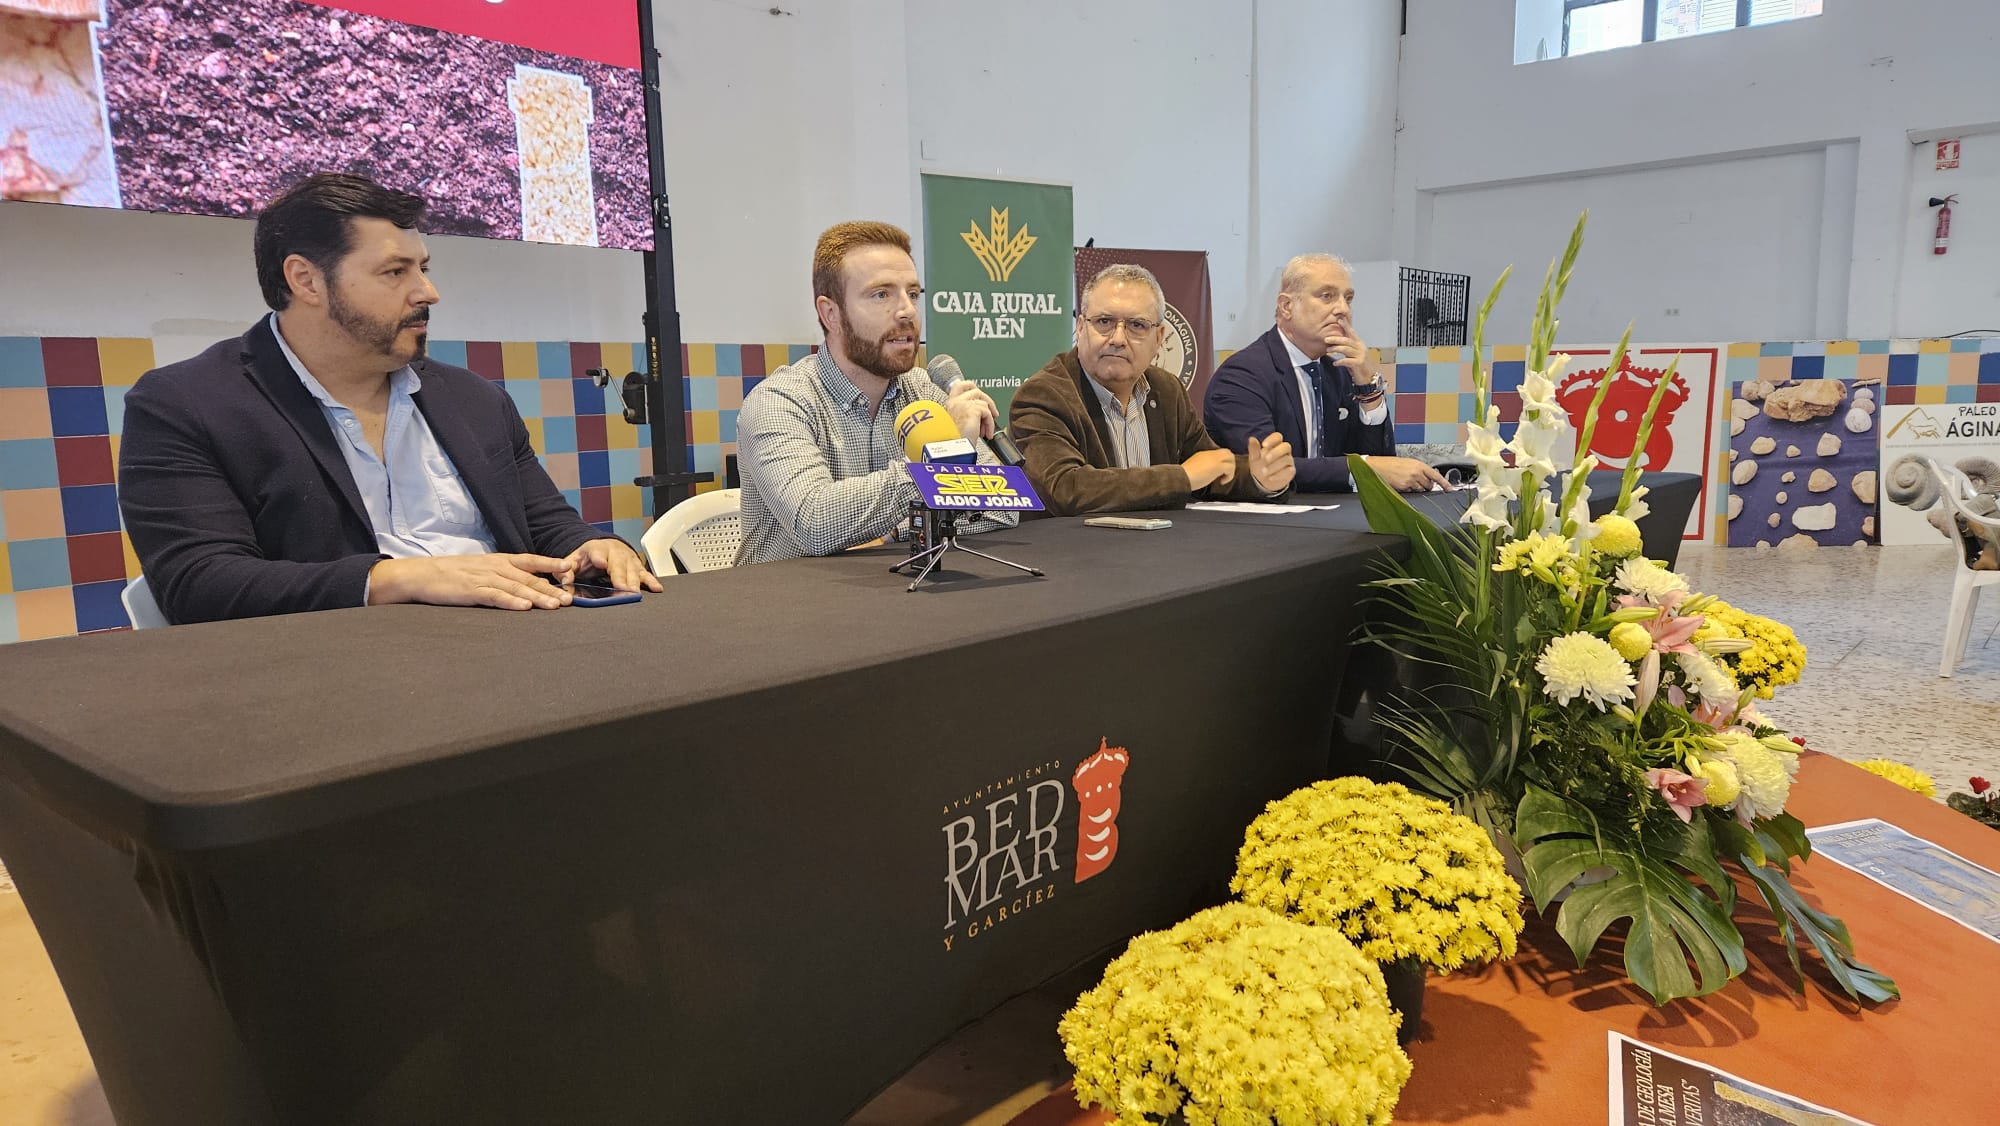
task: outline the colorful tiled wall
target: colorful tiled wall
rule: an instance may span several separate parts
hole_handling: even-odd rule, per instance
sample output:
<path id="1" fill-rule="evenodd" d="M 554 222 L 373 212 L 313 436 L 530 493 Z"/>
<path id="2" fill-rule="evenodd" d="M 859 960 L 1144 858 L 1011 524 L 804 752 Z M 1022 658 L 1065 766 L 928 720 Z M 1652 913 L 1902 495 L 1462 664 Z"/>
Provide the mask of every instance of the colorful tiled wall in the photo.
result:
<path id="1" fill-rule="evenodd" d="M 115 472 L 126 391 L 154 362 L 153 344 L 145 339 L 0 337 L 0 643 L 128 626 L 119 598 L 126 580 L 141 571 L 117 512 Z M 431 355 L 498 381 L 514 400 L 553 480 L 584 518 L 635 543 L 648 525 L 647 496 L 632 480 L 652 471 L 650 428 L 623 422 L 616 387 L 598 388 L 582 372 L 603 366 L 619 377 L 643 364 L 643 348 L 630 343 L 432 341 Z M 811 351 L 810 346 L 693 344 L 683 349 L 685 424 L 694 469 L 714 472 L 720 489 L 726 455 L 734 452 L 735 416 L 743 394 L 773 368 Z"/>
<path id="2" fill-rule="evenodd" d="M 2000 402 L 2000 337 L 1788 342 L 1740 342 L 1726 345 L 1728 383 L 1733 385 L 1755 379 L 1777 382 L 1793 379 L 1874 377 L 1886 383 L 1886 404 Z M 1472 415 L 1471 348 L 1465 347 L 1378 349 L 1377 363 L 1394 363 L 1396 438 L 1399 443 L 1456 444 L 1463 441 L 1462 423 Z M 1525 346 L 1504 344 L 1491 349 L 1490 364 L 1496 400 L 1508 424 L 1519 416 L 1518 388 L 1525 373 Z"/>

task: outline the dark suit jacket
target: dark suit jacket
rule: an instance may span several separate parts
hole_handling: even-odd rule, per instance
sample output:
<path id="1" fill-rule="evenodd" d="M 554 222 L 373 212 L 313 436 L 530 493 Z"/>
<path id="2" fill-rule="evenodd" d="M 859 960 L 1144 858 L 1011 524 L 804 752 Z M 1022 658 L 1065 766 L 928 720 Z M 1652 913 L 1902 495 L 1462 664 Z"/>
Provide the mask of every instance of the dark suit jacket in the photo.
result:
<path id="1" fill-rule="evenodd" d="M 191 359 L 146 373 L 126 396 L 117 485 L 122 515 L 152 592 L 169 621 L 183 623 L 363 605 L 369 571 L 381 558 L 359 492 L 321 407 L 289 366 L 266 317 L 241 338 L 222 341 Z M 502 388 L 465 369 L 421 359 L 413 364 L 423 384 L 413 399 L 483 515 L 501 553 L 532 552 L 561 558 L 588 540 L 606 537 L 570 509 L 539 462 L 517 409 Z"/>
<path id="2" fill-rule="evenodd" d="M 1392 416 L 1375 426 L 1364 425 L 1354 400 L 1351 375 L 1337 368 L 1320 378 L 1328 438 L 1321 457 L 1305 458 L 1307 421 L 1304 415 L 1296 372 L 1278 329 L 1274 326 L 1250 345 L 1234 354 L 1216 371 L 1206 391 L 1204 410 L 1208 432 L 1217 443 L 1233 449 L 1243 448 L 1249 436 L 1263 437 L 1276 429 L 1293 448 L 1296 470 L 1294 487 L 1301 492 L 1344 492 L 1353 489 L 1345 460 L 1348 453 L 1385 456 L 1395 454 Z"/>
<path id="3" fill-rule="evenodd" d="M 1192 499 L 1269 500 L 1251 477 L 1246 455 L 1238 453 L 1231 483 L 1190 493 L 1189 478 L 1179 464 L 1197 451 L 1215 449 L 1177 377 L 1153 366 L 1145 371 L 1147 425 L 1152 466 L 1118 469 L 1102 407 L 1073 349 L 1057 356 L 1016 390 L 1010 409 L 1008 432 L 1022 451 L 1030 480 L 1053 515 L 1182 507 Z"/>

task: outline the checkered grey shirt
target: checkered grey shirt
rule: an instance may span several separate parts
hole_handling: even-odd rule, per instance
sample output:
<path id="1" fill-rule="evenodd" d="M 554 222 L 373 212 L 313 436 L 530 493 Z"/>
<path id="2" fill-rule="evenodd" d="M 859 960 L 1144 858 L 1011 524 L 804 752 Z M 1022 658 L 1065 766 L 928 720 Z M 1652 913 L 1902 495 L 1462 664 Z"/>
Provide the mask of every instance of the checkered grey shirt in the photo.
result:
<path id="1" fill-rule="evenodd" d="M 735 563 L 739 565 L 834 553 L 893 533 L 905 518 L 909 503 L 919 498 L 894 428 L 896 417 L 905 404 L 920 399 L 941 402 L 942 393 L 921 368 L 904 373 L 889 389 L 879 409 L 871 415 L 868 400 L 823 349 L 798 363 L 781 367 L 746 396 L 739 412 L 737 433 L 743 537 Z M 1016 524 L 1014 513 L 987 513 L 970 522 L 966 531 Z M 978 444 L 980 463 L 997 463 L 983 442 Z"/>

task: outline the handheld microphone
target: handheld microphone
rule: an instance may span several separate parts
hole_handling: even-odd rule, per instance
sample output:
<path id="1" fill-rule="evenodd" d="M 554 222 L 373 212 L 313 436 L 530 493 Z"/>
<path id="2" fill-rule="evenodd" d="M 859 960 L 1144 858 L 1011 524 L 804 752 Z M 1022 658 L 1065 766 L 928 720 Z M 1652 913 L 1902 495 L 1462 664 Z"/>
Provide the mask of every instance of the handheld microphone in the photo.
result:
<path id="1" fill-rule="evenodd" d="M 918 400 L 904 407 L 896 418 L 896 433 L 902 442 L 906 459 L 911 462 L 937 464 L 974 464 L 977 460 L 976 448 L 960 435 L 957 427 L 945 413 L 941 403 L 928 400 Z"/>
<path id="2" fill-rule="evenodd" d="M 927 371 L 935 384 L 948 395 L 955 384 L 967 380 L 958 362 L 948 354 L 940 354 L 931 358 L 927 365 Z M 1020 466 L 1025 460 L 1018 447 L 1007 434 L 1004 427 L 996 427 L 994 435 L 987 441 L 1001 465 Z"/>

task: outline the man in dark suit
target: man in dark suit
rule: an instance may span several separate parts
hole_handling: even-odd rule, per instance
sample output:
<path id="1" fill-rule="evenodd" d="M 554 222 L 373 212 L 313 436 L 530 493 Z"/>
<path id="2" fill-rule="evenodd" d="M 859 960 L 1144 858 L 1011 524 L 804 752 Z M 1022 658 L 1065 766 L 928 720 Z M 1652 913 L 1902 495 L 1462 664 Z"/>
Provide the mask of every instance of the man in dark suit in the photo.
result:
<path id="1" fill-rule="evenodd" d="M 1079 304 L 1075 348 L 1055 356 L 1016 390 L 1009 413 L 1009 432 L 1021 450 L 1031 482 L 1053 515 L 1182 507 L 1193 499 L 1270 500 L 1289 493 L 1293 476 L 1292 450 L 1277 434 L 1268 432 L 1220 449 L 1208 438 L 1178 378 L 1150 365 L 1164 340 L 1164 296 L 1153 274 L 1137 265 L 1112 265 L 1085 284 Z"/>
<path id="2" fill-rule="evenodd" d="M 1445 482 L 1432 466 L 1396 455 L 1386 385 L 1369 366 L 1365 344 L 1353 335 L 1351 313 L 1354 291 L 1346 263 L 1331 255 L 1311 254 L 1294 257 L 1283 271 L 1274 327 L 1227 360 L 1214 374 L 1205 394 L 1204 412 L 1207 430 L 1219 446 L 1239 449 L 1247 439 L 1277 431 L 1291 445 L 1296 457 L 1295 487 L 1303 492 L 1344 492 L 1353 489 L 1345 455 L 1358 452 L 1391 487 L 1404 491 L 1423 491 Z"/>
<path id="3" fill-rule="evenodd" d="M 509 395 L 474 372 L 424 359 L 430 306 L 439 299 L 427 276 L 429 256 L 415 227 L 425 201 L 357 176 L 322 173 L 305 179 L 269 206 L 258 218 L 253 245 L 259 282 L 272 313 L 240 338 L 220 342 L 194 358 L 144 374 L 126 398 L 119 476 L 120 508 L 149 585 L 167 620 L 180 623 L 400 602 L 491 606 L 512 609 L 555 608 L 571 601 L 559 585 L 585 572 L 601 572 L 620 590 L 662 589 L 630 546 L 582 521 L 547 477 Z"/>

